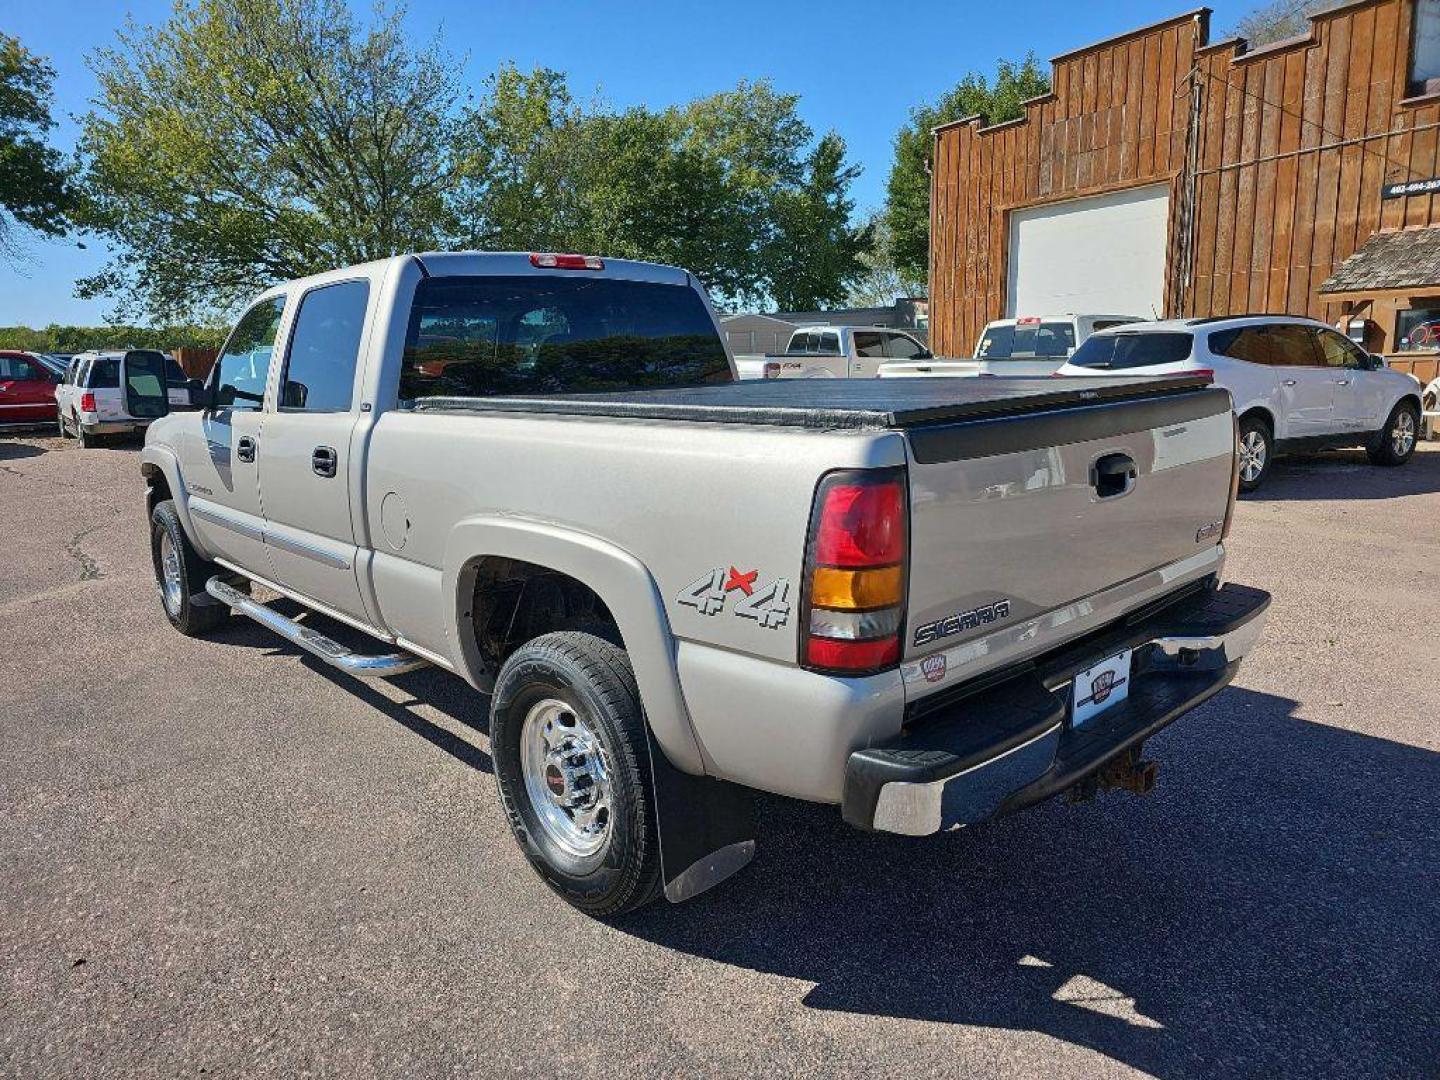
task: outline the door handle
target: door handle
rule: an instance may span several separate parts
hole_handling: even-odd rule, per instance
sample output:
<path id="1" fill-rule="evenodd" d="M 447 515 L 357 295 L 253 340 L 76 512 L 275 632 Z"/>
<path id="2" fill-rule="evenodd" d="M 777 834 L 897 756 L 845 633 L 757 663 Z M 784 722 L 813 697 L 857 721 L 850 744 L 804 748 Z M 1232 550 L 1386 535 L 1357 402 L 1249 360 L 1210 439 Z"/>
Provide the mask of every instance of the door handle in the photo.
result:
<path id="1" fill-rule="evenodd" d="M 1347 378 L 1335 380 L 1336 385 L 1342 386 L 1346 386 L 1350 385 L 1350 380 Z"/>
<path id="2" fill-rule="evenodd" d="M 1132 458 L 1123 453 L 1114 453 L 1103 456 L 1096 461 L 1091 470 L 1091 484 L 1101 499 L 1127 494 L 1138 476 L 1138 470 Z"/>
<path id="3" fill-rule="evenodd" d="M 332 447 L 322 445 L 315 448 L 312 453 L 312 471 L 317 475 L 328 478 L 333 478 L 337 473 L 338 458 L 337 451 Z"/>
<path id="4" fill-rule="evenodd" d="M 239 461 L 248 463 L 256 461 L 257 445 L 256 439 L 250 436 L 243 436 L 237 441 L 236 456 Z"/>
<path id="5" fill-rule="evenodd" d="M 1288 387 L 1293 387 L 1297 385 L 1297 380 L 1291 378 L 1282 380 L 1282 385 Z"/>

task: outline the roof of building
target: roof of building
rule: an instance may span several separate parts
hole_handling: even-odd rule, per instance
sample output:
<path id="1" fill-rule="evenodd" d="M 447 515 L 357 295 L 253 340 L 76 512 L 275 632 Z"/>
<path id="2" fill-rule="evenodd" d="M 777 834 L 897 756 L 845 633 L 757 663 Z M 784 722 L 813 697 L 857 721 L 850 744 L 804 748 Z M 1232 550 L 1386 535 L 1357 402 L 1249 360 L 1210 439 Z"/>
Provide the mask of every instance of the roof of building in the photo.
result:
<path id="1" fill-rule="evenodd" d="M 1319 289 L 1321 294 L 1348 293 L 1421 287 L 1440 286 L 1440 226 L 1375 233 L 1352 255 L 1341 263 Z"/>

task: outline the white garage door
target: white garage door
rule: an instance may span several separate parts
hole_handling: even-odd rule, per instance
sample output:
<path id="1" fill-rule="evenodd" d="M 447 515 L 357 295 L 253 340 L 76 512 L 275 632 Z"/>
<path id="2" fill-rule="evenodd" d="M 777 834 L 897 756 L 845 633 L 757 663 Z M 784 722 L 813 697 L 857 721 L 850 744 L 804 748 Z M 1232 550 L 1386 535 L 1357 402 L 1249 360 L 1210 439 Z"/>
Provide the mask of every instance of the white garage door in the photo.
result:
<path id="1" fill-rule="evenodd" d="M 1061 313 L 1131 314 L 1148 317 L 1162 315 L 1168 212 L 1168 185 L 1159 185 L 1017 211 L 1011 215 L 1009 246 L 1008 315 L 1019 316 Z"/>

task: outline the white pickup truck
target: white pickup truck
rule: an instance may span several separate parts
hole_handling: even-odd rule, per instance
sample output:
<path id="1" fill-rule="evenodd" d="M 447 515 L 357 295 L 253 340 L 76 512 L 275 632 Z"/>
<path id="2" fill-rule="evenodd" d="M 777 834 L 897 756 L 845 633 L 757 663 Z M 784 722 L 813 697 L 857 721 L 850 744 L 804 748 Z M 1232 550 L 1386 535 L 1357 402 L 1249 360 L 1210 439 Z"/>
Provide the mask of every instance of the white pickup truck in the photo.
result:
<path id="1" fill-rule="evenodd" d="M 965 359 L 944 359 L 924 358 L 888 361 L 879 368 L 878 375 L 883 378 L 966 376 L 1047 376 L 1055 373 L 1080 344 L 1096 331 L 1140 320 L 1136 316 L 1064 314 L 1001 319 L 988 323 L 982 332 L 973 357 Z"/>
<path id="2" fill-rule="evenodd" d="M 744 867 L 756 847 L 747 787 L 834 806 L 855 827 L 913 836 L 980 822 L 1067 791 L 1148 790 L 1156 775 L 1140 749 L 1148 737 L 1227 685 L 1261 632 L 1268 594 L 1223 580 L 1224 543 L 1235 495 L 1235 429 L 1228 395 L 1200 376 L 1047 380 L 765 380 L 740 384 L 703 290 L 683 269 L 582 256 L 459 253 L 406 255 L 275 286 L 241 316 L 189 410 L 156 418 L 140 455 L 156 582 L 164 615 L 181 634 L 205 635 L 238 611 L 348 675 L 388 677 L 430 664 L 473 685 L 506 820 L 537 873 L 564 899 L 593 915 L 616 916 L 661 895 L 682 901 Z M 134 415 L 167 411 L 163 357 L 136 353 L 124 384 Z M 355 649 L 263 602 L 262 587 L 361 632 L 375 647 Z M 161 662 L 178 670 L 203 660 L 172 647 Z"/>
<path id="3" fill-rule="evenodd" d="M 925 360 L 932 356 L 925 345 L 906 331 L 885 328 L 830 325 L 800 327 L 793 333 L 785 353 L 735 356 L 739 379 L 871 378 L 879 374 L 880 366 L 888 360 L 899 361 Z"/>

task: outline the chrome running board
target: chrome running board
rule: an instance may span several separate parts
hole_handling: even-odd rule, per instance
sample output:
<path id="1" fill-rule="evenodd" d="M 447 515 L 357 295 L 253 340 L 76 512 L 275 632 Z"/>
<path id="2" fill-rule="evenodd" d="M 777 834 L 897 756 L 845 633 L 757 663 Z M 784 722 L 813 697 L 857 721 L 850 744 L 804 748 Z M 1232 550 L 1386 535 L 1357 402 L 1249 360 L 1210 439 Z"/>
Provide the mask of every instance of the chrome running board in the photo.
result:
<path id="1" fill-rule="evenodd" d="M 259 602 L 215 576 L 206 582 L 206 592 L 236 611 L 250 618 L 346 674 L 361 678 L 371 678 L 393 676 L 428 666 L 428 662 L 412 654 L 404 652 L 381 655 L 367 655 L 358 653 Z"/>

